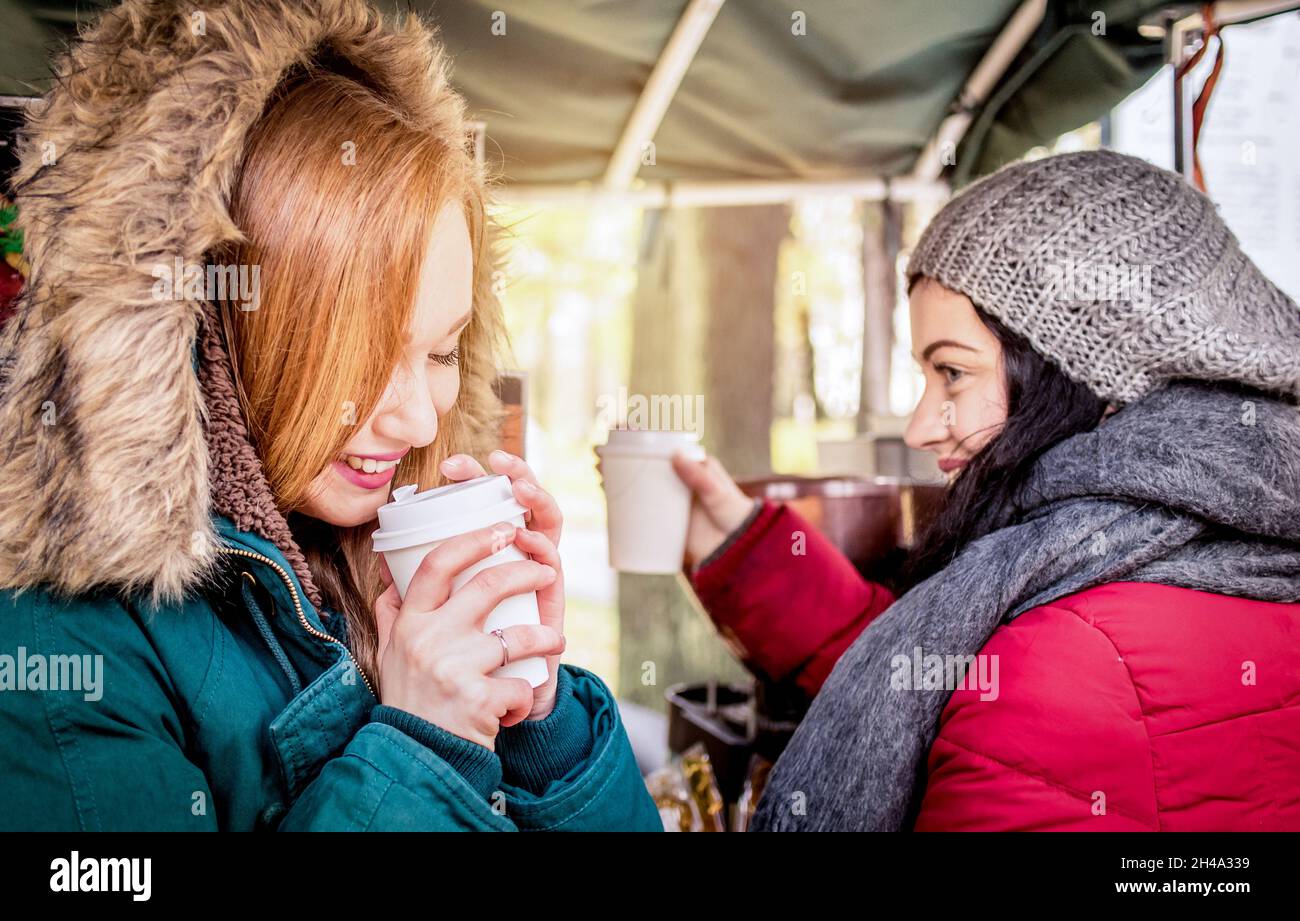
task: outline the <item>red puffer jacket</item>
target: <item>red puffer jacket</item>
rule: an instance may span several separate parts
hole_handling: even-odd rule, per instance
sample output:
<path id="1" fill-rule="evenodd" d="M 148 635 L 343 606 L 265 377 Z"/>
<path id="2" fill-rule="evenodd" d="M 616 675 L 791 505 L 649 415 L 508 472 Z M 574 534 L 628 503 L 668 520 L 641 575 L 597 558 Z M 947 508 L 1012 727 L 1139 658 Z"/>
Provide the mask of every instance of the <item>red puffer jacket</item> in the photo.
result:
<path id="1" fill-rule="evenodd" d="M 928 781 L 916 828 L 926 830 L 1300 830 L 1300 604 L 1270 603 L 1148 583 L 1118 582 L 1089 589 L 1033 609 L 995 631 L 980 654 L 999 657 L 995 698 L 975 688 L 955 691 L 942 714 L 939 733 L 928 757 Z M 758 517 L 726 551 L 691 576 L 693 587 L 723 635 L 752 670 L 777 680 L 791 678 L 810 695 L 816 693 L 845 649 L 894 599 L 885 588 L 865 581 L 835 547 L 790 508 L 766 502 Z"/>

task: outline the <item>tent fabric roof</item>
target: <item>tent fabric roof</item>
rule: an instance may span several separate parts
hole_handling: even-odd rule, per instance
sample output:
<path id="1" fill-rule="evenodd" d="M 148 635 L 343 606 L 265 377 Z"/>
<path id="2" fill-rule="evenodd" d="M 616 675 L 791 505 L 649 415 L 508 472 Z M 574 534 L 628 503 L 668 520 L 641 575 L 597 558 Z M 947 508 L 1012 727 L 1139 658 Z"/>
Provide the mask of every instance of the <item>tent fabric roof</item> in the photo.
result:
<path id="1" fill-rule="evenodd" d="M 656 164 L 643 166 L 638 176 L 662 180 L 839 178 L 906 173 L 973 67 L 1020 0 L 965 0 L 961 3 L 868 3 L 839 0 L 802 3 L 808 34 L 794 35 L 790 4 L 739 1 L 724 3 L 679 88 L 654 139 Z M 505 178 L 533 182 L 598 180 L 656 59 L 686 4 L 683 0 L 590 3 L 532 2 L 507 15 L 507 35 L 491 36 L 487 28 L 496 0 L 473 0 L 436 9 L 455 62 L 457 79 L 505 155 Z"/>
<path id="2" fill-rule="evenodd" d="M 654 137 L 654 164 L 642 164 L 638 178 L 661 181 L 846 179 L 906 174 L 951 107 L 965 80 L 1018 5 L 1020 0 L 810 0 L 729 0 L 721 6 Z M 635 103 L 688 0 L 387 0 L 380 7 L 419 9 L 438 24 L 455 61 L 453 79 L 466 95 L 475 117 L 487 123 L 488 157 L 506 182 L 565 184 L 600 181 Z M 956 175 L 961 182 L 1103 114 L 1146 79 L 1162 61 L 1160 43 L 1137 35 L 1140 16 L 1171 4 L 1147 0 L 1053 0 L 1042 26 L 1014 63 L 958 153 Z M 49 49 L 73 34 L 78 19 L 106 4 L 89 0 L 0 0 L 0 95 L 35 95 L 47 86 Z M 1092 34 L 1098 10 L 1106 15 L 1106 35 Z M 805 34 L 798 34 L 797 10 L 803 12 Z"/>

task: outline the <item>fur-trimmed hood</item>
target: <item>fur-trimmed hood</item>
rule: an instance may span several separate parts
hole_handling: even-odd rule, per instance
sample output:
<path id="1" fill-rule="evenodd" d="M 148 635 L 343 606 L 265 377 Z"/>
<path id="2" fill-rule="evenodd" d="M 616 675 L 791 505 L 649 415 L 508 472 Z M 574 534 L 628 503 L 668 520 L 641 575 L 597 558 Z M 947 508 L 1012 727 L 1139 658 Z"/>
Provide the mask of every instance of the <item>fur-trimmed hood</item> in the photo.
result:
<path id="1" fill-rule="evenodd" d="M 111 9 L 55 64 L 56 87 L 32 107 L 18 144 L 19 166 L 13 184 L 32 273 L 0 346 L 0 589 L 47 585 L 73 596 L 96 588 L 148 593 L 155 602 L 178 601 L 212 572 L 220 541 L 212 517 L 219 514 L 275 543 L 288 557 L 314 604 L 320 600 L 247 437 L 220 340 L 204 319 L 211 307 L 201 300 L 155 298 L 153 266 L 201 263 L 218 245 L 240 237 L 226 207 L 247 134 L 285 72 L 311 60 L 362 75 L 394 98 L 414 121 L 452 143 L 466 134 L 462 99 L 448 85 L 444 56 L 429 28 L 414 16 L 394 24 L 362 0 L 217 0 L 202 6 L 155 0 L 129 0 Z"/>

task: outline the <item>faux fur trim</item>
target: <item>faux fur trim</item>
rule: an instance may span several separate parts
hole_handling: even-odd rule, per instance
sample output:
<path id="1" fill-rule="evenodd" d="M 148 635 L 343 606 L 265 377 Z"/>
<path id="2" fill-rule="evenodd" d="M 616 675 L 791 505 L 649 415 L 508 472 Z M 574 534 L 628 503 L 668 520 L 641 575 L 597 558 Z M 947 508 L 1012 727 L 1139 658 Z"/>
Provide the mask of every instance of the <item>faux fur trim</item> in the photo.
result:
<path id="1" fill-rule="evenodd" d="M 230 519 L 239 530 L 254 533 L 274 543 L 286 556 L 313 605 L 321 612 L 322 601 L 305 558 L 293 536 L 286 518 L 277 506 L 263 467 L 252 443 L 233 381 L 233 367 L 221 333 L 216 308 L 206 304 L 200 342 L 200 378 L 207 418 L 206 433 L 210 462 L 210 494 L 213 511 Z"/>
<path id="2" fill-rule="evenodd" d="M 158 300 L 152 266 L 201 262 L 219 245 L 239 238 L 226 207 L 247 133 L 287 69 L 313 61 L 358 75 L 394 97 L 413 122 L 455 144 L 465 141 L 463 102 L 447 83 L 443 53 L 428 27 L 414 16 L 391 24 L 363 0 L 218 0 L 198 6 L 166 0 L 128 0 L 110 9 L 55 63 L 56 87 L 30 109 L 18 144 L 19 166 L 13 183 L 31 276 L 0 344 L 0 589 L 46 584 L 73 596 L 100 587 L 147 592 L 156 603 L 178 601 L 208 576 L 217 558 L 214 509 L 277 542 L 303 576 L 306 568 L 263 487 L 260 466 L 237 441 L 243 422 L 194 372 L 191 355 L 207 304 L 194 300 Z M 209 342 L 201 351 L 207 384 L 217 384 L 216 353 Z"/>

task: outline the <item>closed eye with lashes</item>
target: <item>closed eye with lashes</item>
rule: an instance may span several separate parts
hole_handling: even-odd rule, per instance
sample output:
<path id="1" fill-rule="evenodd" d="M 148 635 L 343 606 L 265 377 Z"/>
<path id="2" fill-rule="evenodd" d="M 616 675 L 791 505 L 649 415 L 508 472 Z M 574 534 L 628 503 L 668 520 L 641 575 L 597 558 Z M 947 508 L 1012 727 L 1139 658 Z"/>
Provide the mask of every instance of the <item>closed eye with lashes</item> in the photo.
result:
<path id="1" fill-rule="evenodd" d="M 429 358 L 436 362 L 445 366 L 454 366 L 458 365 L 460 356 L 459 346 L 457 345 L 448 353 L 443 354 L 433 353 L 429 353 Z"/>

